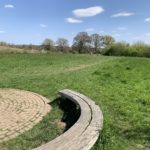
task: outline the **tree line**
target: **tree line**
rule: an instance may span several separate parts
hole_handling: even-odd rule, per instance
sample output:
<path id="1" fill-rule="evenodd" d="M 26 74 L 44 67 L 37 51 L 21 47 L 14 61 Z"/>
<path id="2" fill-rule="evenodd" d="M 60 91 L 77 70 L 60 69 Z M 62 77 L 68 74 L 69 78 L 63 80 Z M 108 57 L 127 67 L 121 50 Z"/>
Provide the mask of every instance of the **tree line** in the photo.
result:
<path id="1" fill-rule="evenodd" d="M 47 50 L 48 51 L 58 51 L 65 52 L 82 53 L 101 53 L 102 49 L 109 46 L 114 44 L 115 43 L 115 39 L 111 36 L 107 35 L 103 36 L 101 36 L 98 34 L 97 33 L 90 35 L 89 36 L 87 32 L 80 32 L 74 37 L 72 46 L 69 46 L 69 42 L 68 40 L 64 38 L 59 38 L 55 43 L 53 40 L 49 39 L 45 39 L 42 44 L 43 49 Z"/>
<path id="2" fill-rule="evenodd" d="M 69 52 L 73 53 L 77 53 L 81 54 L 82 53 L 97 54 L 113 56 L 131 56 L 146 57 L 150 57 L 150 45 L 148 45 L 143 42 L 137 42 L 133 44 L 130 44 L 126 42 L 116 42 L 114 38 L 112 36 L 108 35 L 100 35 L 96 33 L 91 35 L 90 35 L 86 32 L 80 32 L 73 38 L 73 42 L 71 46 L 70 47 L 69 42 L 67 39 L 63 38 L 58 38 L 56 42 L 49 38 L 47 38 L 43 41 L 41 45 L 34 45 L 30 44 L 28 45 L 22 44 L 24 45 L 19 45 L 9 44 L 5 42 L 0 42 L 0 46 L 7 46 L 11 47 L 24 49 L 31 50 L 35 50 L 47 52 L 60 52 L 65 53 Z"/>

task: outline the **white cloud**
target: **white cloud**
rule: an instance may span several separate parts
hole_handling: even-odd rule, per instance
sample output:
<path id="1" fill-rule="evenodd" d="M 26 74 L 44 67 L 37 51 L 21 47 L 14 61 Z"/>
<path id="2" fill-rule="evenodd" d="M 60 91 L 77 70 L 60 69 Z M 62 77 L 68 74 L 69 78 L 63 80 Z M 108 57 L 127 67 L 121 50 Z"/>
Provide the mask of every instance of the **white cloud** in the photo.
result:
<path id="1" fill-rule="evenodd" d="M 126 34 L 129 35 L 129 36 L 134 34 L 131 33 L 129 32 Z"/>
<path id="2" fill-rule="evenodd" d="M 150 38 L 150 33 L 145 33 L 145 34 L 133 37 L 135 39 L 141 39 L 139 40 L 148 39 Z"/>
<path id="3" fill-rule="evenodd" d="M 145 21 L 146 22 L 150 22 L 150 18 L 146 18 Z"/>
<path id="4" fill-rule="evenodd" d="M 113 34 L 112 36 L 116 37 L 120 37 L 122 35 L 118 34 Z"/>
<path id="5" fill-rule="evenodd" d="M 139 41 L 143 41 L 147 43 L 148 44 L 150 44 L 150 33 L 146 33 L 141 35 L 135 36 L 132 37 L 133 42 Z"/>
<path id="6" fill-rule="evenodd" d="M 72 18 L 66 18 L 66 21 L 69 23 L 82 23 L 83 21 L 78 19 Z"/>
<path id="7" fill-rule="evenodd" d="M 0 34 L 1 34 L 6 32 L 4 30 L 0 30 Z"/>
<path id="8" fill-rule="evenodd" d="M 128 17 L 134 15 L 136 13 L 130 12 L 121 12 L 119 13 L 114 14 L 110 17 L 114 18 L 121 17 Z"/>
<path id="9" fill-rule="evenodd" d="M 118 32 L 115 30 L 110 31 L 113 33 L 114 33 Z"/>
<path id="10" fill-rule="evenodd" d="M 150 33 L 146 33 L 145 36 L 150 37 Z"/>
<path id="11" fill-rule="evenodd" d="M 100 6 L 94 6 L 96 7 L 92 7 L 80 9 L 73 10 L 73 14 L 77 17 L 91 17 L 99 14 L 103 12 L 105 10 Z"/>
<path id="12" fill-rule="evenodd" d="M 4 4 L 4 8 L 14 8 L 14 5 L 10 4 L 6 4 L 5 6 Z"/>
<path id="13" fill-rule="evenodd" d="M 102 33 L 106 33 L 105 32 L 104 30 L 102 30 L 98 32 Z"/>
<path id="14" fill-rule="evenodd" d="M 88 32 L 92 32 L 96 29 L 92 28 L 87 28 L 86 31 Z"/>
<path id="15" fill-rule="evenodd" d="M 40 24 L 40 27 L 44 28 L 49 27 L 45 24 Z"/>
<path id="16" fill-rule="evenodd" d="M 119 27 L 116 29 L 123 31 L 123 30 L 127 30 L 127 28 L 125 27 Z"/>

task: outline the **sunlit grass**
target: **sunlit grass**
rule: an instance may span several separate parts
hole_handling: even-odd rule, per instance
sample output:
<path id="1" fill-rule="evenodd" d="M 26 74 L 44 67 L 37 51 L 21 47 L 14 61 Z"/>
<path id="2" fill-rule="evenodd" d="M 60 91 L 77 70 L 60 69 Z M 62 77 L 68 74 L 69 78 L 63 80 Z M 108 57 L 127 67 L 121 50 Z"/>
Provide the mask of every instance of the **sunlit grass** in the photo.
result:
<path id="1" fill-rule="evenodd" d="M 149 131 L 150 123 L 150 116 L 149 118 L 150 110 L 150 60 L 145 58 L 110 57 L 106 57 L 91 55 L 56 54 L 0 54 L 0 88 L 16 88 L 36 92 L 45 96 L 52 100 L 56 97 L 59 90 L 67 88 L 75 90 L 84 94 L 92 98 L 102 109 L 104 116 L 104 127 L 100 137 L 93 149 L 96 150 L 125 150 L 150 149 L 150 129 Z M 53 120 L 62 118 L 62 112 L 55 106 L 53 110 L 49 115 L 45 117 L 44 122 L 45 125 L 43 130 L 39 130 L 40 124 L 35 127 L 32 132 L 30 131 L 17 138 L 6 143 L 4 147 L 10 150 L 20 150 L 31 149 L 31 148 L 46 142 L 52 139 L 62 132 L 62 129 L 57 128 L 57 126 L 49 126 L 48 122 L 53 122 Z M 47 135 L 43 134 L 49 130 Z M 23 144 L 23 147 L 19 146 Z"/>

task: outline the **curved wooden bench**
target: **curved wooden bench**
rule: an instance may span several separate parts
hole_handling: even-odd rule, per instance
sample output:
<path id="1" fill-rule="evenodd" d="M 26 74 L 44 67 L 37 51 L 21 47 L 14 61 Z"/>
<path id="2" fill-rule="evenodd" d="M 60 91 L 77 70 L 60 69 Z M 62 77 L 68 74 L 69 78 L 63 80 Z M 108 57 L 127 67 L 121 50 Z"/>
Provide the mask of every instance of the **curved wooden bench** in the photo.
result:
<path id="1" fill-rule="evenodd" d="M 79 118 L 75 124 L 68 130 L 64 133 L 55 139 L 39 147 L 34 149 L 35 150 L 87 150 L 91 149 L 97 140 L 99 136 L 100 130 L 102 129 L 103 123 L 103 117 L 102 113 L 100 109 L 95 103 L 94 101 L 93 101 L 89 98 L 85 96 L 84 95 L 71 90 L 66 89 L 59 92 L 59 93 L 61 96 L 62 97 L 72 101 L 77 105 L 81 108 L 80 109 L 81 113 Z"/>

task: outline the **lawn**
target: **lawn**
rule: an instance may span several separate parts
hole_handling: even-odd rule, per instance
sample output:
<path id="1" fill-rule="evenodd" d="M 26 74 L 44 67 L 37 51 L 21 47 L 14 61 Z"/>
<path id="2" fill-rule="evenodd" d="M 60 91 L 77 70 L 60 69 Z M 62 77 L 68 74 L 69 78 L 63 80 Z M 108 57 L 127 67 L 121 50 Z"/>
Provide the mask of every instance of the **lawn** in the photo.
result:
<path id="1" fill-rule="evenodd" d="M 68 88 L 82 93 L 93 99 L 102 109 L 104 117 L 104 125 L 103 130 L 99 139 L 93 148 L 93 150 L 139 150 L 141 149 L 146 150 L 150 149 L 150 116 L 149 118 L 150 110 L 150 59 L 143 58 L 115 57 L 108 57 L 92 55 L 62 54 L 57 54 L 0 54 L 0 88 L 13 88 L 26 90 L 36 92 L 48 98 L 52 101 L 57 97 L 57 92 L 62 89 Z M 59 109 L 57 105 L 53 104 L 53 110 L 44 118 L 42 122 L 37 125 L 31 130 L 16 138 L 5 143 L 0 144 L 0 150 L 28 150 L 54 138 L 63 132 L 63 128 L 57 125 L 57 120 L 61 119 L 63 112 Z"/>

